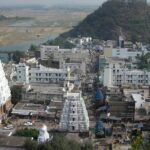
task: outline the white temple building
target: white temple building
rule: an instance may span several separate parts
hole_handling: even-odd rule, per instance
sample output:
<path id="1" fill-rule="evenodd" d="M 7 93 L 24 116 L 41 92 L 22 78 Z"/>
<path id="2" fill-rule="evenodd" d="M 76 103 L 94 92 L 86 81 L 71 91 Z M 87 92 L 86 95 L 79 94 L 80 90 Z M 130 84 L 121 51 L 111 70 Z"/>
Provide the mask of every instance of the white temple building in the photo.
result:
<path id="1" fill-rule="evenodd" d="M 0 120 L 1 122 L 2 118 L 6 112 L 10 109 L 11 103 L 11 94 L 10 89 L 8 85 L 8 82 L 5 76 L 5 75 L 1 61 L 0 62 Z"/>
<path id="2" fill-rule="evenodd" d="M 60 121 L 59 126 L 60 131 L 75 132 L 87 132 L 89 129 L 89 119 L 85 104 L 81 94 L 81 92 L 75 93 L 71 92 L 67 92 L 65 96 L 65 101 L 64 105 L 63 110 Z"/>
<path id="3" fill-rule="evenodd" d="M 42 143 L 52 139 L 52 136 L 50 136 L 47 130 L 47 126 L 45 125 L 44 124 L 40 130 L 39 129 L 38 143 Z"/>
<path id="4" fill-rule="evenodd" d="M 67 73 L 68 81 L 66 85 L 66 89 L 64 89 L 64 100 L 65 98 L 64 106 L 62 112 L 62 114 L 60 120 L 59 127 L 60 131 L 71 132 L 87 132 L 89 129 L 89 119 L 87 110 L 85 105 L 84 100 L 82 96 L 82 92 L 78 90 L 74 90 L 74 84 L 70 83 L 70 68 L 67 69 L 68 75 Z"/>

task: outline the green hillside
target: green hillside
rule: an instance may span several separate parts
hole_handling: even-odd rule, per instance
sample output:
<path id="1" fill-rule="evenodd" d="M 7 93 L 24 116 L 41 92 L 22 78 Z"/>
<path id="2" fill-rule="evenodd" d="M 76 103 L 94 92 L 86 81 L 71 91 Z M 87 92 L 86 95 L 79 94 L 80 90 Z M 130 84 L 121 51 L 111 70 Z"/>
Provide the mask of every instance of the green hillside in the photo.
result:
<path id="1" fill-rule="evenodd" d="M 90 36 L 94 38 L 97 38 L 106 40 L 113 39 L 117 39 L 120 34 L 124 35 L 126 39 L 134 41 L 139 41 L 146 42 L 144 43 L 150 42 L 150 6 L 147 5 L 143 3 L 138 2 L 133 4 L 134 3 L 127 4 L 123 2 L 115 2 L 109 1 L 105 3 L 94 12 L 88 16 L 80 23 L 71 30 L 68 32 L 64 33 L 60 35 L 61 38 L 74 37 L 76 37 L 80 35 L 83 36 Z"/>

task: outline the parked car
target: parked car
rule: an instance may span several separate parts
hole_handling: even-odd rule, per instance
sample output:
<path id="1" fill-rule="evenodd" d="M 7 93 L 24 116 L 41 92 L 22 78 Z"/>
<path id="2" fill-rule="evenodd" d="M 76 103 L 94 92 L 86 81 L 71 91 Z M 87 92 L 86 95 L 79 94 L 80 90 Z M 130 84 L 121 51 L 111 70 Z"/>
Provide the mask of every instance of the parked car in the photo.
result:
<path id="1" fill-rule="evenodd" d="M 33 124 L 34 123 L 27 121 L 29 122 L 24 123 L 25 126 L 32 126 Z"/>
<path id="2" fill-rule="evenodd" d="M 11 124 L 10 124 L 6 126 L 2 129 L 6 130 L 10 130 L 14 128 L 15 127 Z"/>

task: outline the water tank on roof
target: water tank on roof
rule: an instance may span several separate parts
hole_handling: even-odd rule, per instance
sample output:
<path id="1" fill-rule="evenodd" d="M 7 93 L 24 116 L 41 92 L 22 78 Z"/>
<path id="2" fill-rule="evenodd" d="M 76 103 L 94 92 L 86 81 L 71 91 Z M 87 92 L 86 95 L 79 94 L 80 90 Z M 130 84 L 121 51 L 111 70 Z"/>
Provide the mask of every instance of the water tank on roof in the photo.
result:
<path id="1" fill-rule="evenodd" d="M 96 122 L 95 129 L 95 136 L 98 138 L 105 138 L 105 129 L 103 125 L 103 122 L 99 120 L 99 121 Z"/>
<path id="2" fill-rule="evenodd" d="M 95 95 L 95 100 L 98 101 L 103 101 L 104 99 L 104 97 L 102 91 L 99 89 L 97 89 Z"/>
<path id="3" fill-rule="evenodd" d="M 97 121 L 95 127 L 97 129 L 103 129 L 104 128 L 103 123 L 102 121 Z"/>

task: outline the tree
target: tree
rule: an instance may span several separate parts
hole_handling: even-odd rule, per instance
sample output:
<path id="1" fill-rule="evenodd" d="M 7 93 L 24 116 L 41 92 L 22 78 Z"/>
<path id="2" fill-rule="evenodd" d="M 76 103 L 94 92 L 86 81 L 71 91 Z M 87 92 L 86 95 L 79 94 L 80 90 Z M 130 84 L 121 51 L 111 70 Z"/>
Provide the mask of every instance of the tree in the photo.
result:
<path id="1" fill-rule="evenodd" d="M 59 45 L 61 49 L 62 48 L 70 49 L 75 47 L 76 46 L 65 39 L 63 38 L 58 37 L 60 38 L 55 38 L 57 39 L 53 40 L 48 41 L 44 44 L 49 45 Z"/>
<path id="2" fill-rule="evenodd" d="M 37 142 L 30 139 L 27 139 L 25 142 L 24 146 L 26 149 L 27 150 L 38 150 L 38 143 Z"/>
<path id="3" fill-rule="evenodd" d="M 149 63 L 150 57 L 150 53 L 144 54 L 146 55 L 142 54 L 140 57 L 139 55 L 136 57 L 137 61 L 137 65 L 139 69 L 150 69 L 150 61 Z"/>
<path id="4" fill-rule="evenodd" d="M 17 136 L 31 137 L 33 137 L 34 140 L 37 140 L 39 132 L 37 129 L 31 129 L 25 128 L 23 129 L 18 129 L 14 135 Z M 29 144 L 30 144 L 30 143 L 29 142 Z"/>
<path id="5" fill-rule="evenodd" d="M 33 52 L 37 50 L 38 50 L 38 46 L 37 46 L 33 44 L 31 44 L 29 50 L 29 51 L 33 51 Z"/>
<path id="6" fill-rule="evenodd" d="M 25 57 L 25 53 L 23 52 L 17 51 L 16 50 L 13 54 L 12 58 L 15 63 L 19 63 L 20 62 L 20 58 L 24 58 Z"/>
<path id="7" fill-rule="evenodd" d="M 13 85 L 15 86 L 11 87 L 11 97 L 12 95 L 11 100 L 12 104 L 16 105 L 22 98 L 22 87 L 20 86 Z"/>

